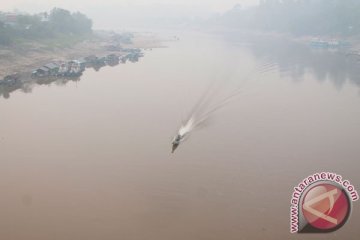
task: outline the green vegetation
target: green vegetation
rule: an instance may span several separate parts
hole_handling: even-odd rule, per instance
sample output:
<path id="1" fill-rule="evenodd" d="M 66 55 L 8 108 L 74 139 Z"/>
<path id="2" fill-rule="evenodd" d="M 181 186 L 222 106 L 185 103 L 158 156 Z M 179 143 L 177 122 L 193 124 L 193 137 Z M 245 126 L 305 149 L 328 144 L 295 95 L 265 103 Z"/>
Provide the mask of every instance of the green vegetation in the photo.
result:
<path id="1" fill-rule="evenodd" d="M 248 9 L 243 9 L 238 6 L 229 11 L 218 20 L 225 25 L 245 29 L 271 31 L 290 33 L 298 35 L 353 35 L 360 34 L 360 0 L 261 0 L 259 6 Z"/>
<path id="2" fill-rule="evenodd" d="M 92 21 L 85 15 L 79 12 L 72 13 L 66 9 L 55 8 L 48 13 L 42 13 L 33 15 L 17 14 L 12 14 L 0 13 L 0 45 L 8 45 L 26 40 L 36 40 L 60 43 L 56 40 L 64 40 L 66 44 L 78 39 L 82 39 L 86 36 L 92 33 Z"/>

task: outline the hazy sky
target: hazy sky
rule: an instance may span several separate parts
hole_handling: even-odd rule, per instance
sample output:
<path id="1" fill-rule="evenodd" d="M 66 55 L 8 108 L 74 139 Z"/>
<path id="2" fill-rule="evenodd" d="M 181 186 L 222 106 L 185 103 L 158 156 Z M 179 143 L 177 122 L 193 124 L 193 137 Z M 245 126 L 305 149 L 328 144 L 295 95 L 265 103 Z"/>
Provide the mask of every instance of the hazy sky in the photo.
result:
<path id="1" fill-rule="evenodd" d="M 236 4 L 240 4 L 246 6 L 257 4 L 259 0 L 104 0 L 100 1 L 78 0 L 1 0 L 0 9 L 5 10 L 12 10 L 15 8 L 22 10 L 32 10 L 41 9 L 41 10 L 57 6 L 71 9 L 75 8 L 79 9 L 91 7 L 104 6 L 104 5 L 111 6 L 145 5 L 161 4 L 172 5 L 192 5 L 209 9 L 215 11 L 224 11 L 231 8 Z"/>
<path id="2" fill-rule="evenodd" d="M 65 8 L 73 12 L 78 11 L 84 13 L 93 20 L 93 27 L 96 29 L 126 29 L 158 27 L 181 25 L 191 22 L 195 19 L 207 19 L 215 14 L 224 12 L 230 9 L 238 3 L 244 7 L 258 4 L 258 0 L 104 0 L 100 1 L 84 0 L 1 0 L 0 11 L 10 11 L 17 10 L 32 13 L 36 13 L 44 11 L 48 11 L 55 7 Z"/>

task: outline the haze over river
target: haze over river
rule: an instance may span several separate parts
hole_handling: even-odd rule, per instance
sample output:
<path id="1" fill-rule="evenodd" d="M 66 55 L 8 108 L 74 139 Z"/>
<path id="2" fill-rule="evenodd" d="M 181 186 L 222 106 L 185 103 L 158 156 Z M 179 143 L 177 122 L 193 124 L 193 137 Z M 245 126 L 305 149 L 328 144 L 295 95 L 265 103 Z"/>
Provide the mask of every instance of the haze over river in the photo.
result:
<path id="1" fill-rule="evenodd" d="M 290 235 L 289 230 L 289 208 L 293 187 L 310 174 L 321 171 L 335 172 L 349 179 L 360 191 L 360 90 L 360 63 L 338 52 L 316 49 L 279 40 L 246 41 L 242 36 L 213 35 L 194 33 L 180 33 L 180 40 L 165 43 L 168 47 L 145 51 L 145 56 L 138 62 L 103 68 L 98 72 L 86 70 L 78 82 L 34 86 L 30 93 L 18 91 L 11 93 L 8 99 L 0 98 L 0 239 L 33 240 L 65 239 L 70 240 L 119 240 L 154 240 L 311 239 L 359 239 L 360 204 L 355 201 L 350 219 L 342 228 L 334 233 L 322 235 Z M 171 155 L 171 142 L 181 123 L 209 86 L 217 86 L 213 102 L 240 88 L 240 94 L 228 104 L 214 113 L 204 126 L 197 130 Z"/>

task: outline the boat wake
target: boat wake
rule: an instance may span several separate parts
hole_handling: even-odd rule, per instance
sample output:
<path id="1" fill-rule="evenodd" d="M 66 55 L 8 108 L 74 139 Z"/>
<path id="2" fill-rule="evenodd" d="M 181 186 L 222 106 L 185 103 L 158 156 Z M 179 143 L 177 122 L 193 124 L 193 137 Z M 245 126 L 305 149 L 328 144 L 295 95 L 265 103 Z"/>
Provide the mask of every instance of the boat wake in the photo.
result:
<path id="1" fill-rule="evenodd" d="M 186 140 L 191 132 L 204 126 L 207 121 L 212 115 L 214 113 L 229 103 L 237 97 L 241 92 L 240 88 L 234 91 L 230 94 L 220 100 L 214 101 L 216 98 L 220 88 L 209 88 L 205 93 L 198 101 L 194 107 L 191 111 L 189 115 L 183 122 L 181 126 L 178 131 L 177 136 L 180 136 L 182 141 Z"/>
<path id="2" fill-rule="evenodd" d="M 205 126 L 210 117 L 217 111 L 224 107 L 242 93 L 243 87 L 240 86 L 233 91 L 222 97 L 219 97 L 220 93 L 223 92 L 224 83 L 222 82 L 219 83 L 213 82 L 204 93 L 197 102 L 189 114 L 182 123 L 176 135 L 173 140 L 173 152 L 180 143 L 186 140 L 189 136 L 191 132 Z M 254 73 L 263 74 L 270 71 L 272 71 L 277 67 L 272 63 L 265 63 L 257 69 L 259 71 L 253 71 L 252 74 Z M 244 79 L 243 83 L 252 78 L 250 75 Z"/>

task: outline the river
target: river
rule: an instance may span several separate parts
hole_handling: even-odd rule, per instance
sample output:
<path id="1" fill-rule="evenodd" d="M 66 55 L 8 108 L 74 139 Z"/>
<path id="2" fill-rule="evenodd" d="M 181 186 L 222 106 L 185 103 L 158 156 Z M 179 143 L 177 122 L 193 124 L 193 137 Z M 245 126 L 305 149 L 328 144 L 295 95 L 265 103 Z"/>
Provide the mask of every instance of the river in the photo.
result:
<path id="1" fill-rule="evenodd" d="M 339 173 L 351 181 L 360 190 L 359 160 L 360 156 L 360 96 L 359 63 L 338 52 L 314 49 L 299 44 L 272 40 L 250 41 L 239 36 L 192 33 L 177 33 L 179 40 L 166 42 L 167 47 L 147 50 L 139 62 L 85 71 L 80 81 L 60 82 L 34 86 L 27 91 L 16 90 L 8 99 L 0 98 L 0 205 L 0 238 L 17 240 L 80 239 L 94 240 L 103 239 L 192 240 L 209 239 L 357 239 L 359 235 L 360 205 L 355 201 L 352 214 L 346 225 L 335 233 L 324 235 L 291 235 L 289 231 L 289 218 L 290 200 L 293 189 L 304 177 L 319 171 L 329 171 Z M 202 127 L 196 130 L 171 155 L 171 142 L 181 123 L 208 87 L 215 83 L 218 89 L 214 101 L 225 97 L 235 89 L 241 89 L 240 93 L 229 103 L 214 113 Z"/>

